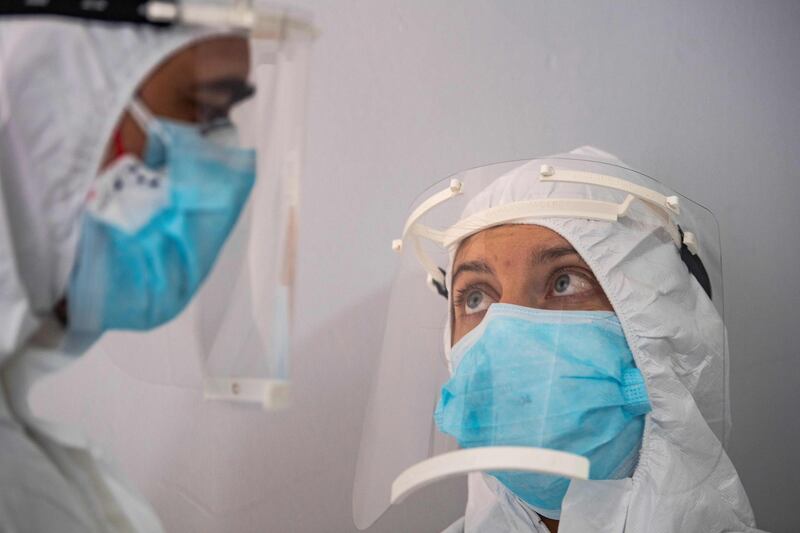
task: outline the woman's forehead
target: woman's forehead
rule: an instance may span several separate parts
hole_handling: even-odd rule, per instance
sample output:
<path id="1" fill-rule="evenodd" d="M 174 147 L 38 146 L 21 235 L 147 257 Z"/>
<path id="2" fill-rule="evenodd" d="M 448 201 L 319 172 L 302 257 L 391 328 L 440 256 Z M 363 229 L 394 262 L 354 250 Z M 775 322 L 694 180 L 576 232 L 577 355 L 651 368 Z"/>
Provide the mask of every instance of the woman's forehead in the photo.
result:
<path id="1" fill-rule="evenodd" d="M 192 56 L 196 63 L 194 68 L 196 79 L 201 82 L 211 80 L 221 76 L 240 77 L 247 77 L 250 63 L 249 45 L 246 39 L 238 36 L 226 36 L 207 39 L 199 42 L 192 47 Z"/>
<path id="2" fill-rule="evenodd" d="M 571 248 L 569 242 L 556 232 L 546 227 L 529 224 L 507 224 L 485 229 L 469 237 L 462 242 L 456 254 L 454 265 L 464 261 L 472 260 L 480 256 L 481 259 L 489 261 L 502 259 L 521 254 L 528 255 L 537 250 L 545 251 L 550 248 Z"/>
<path id="3" fill-rule="evenodd" d="M 238 36 L 215 36 L 202 39 L 176 52 L 160 65 L 159 70 L 163 71 L 167 70 L 175 76 L 181 76 L 174 81 L 180 81 L 187 84 L 212 81 L 222 77 L 246 78 L 249 72 L 249 46 L 247 40 Z"/>

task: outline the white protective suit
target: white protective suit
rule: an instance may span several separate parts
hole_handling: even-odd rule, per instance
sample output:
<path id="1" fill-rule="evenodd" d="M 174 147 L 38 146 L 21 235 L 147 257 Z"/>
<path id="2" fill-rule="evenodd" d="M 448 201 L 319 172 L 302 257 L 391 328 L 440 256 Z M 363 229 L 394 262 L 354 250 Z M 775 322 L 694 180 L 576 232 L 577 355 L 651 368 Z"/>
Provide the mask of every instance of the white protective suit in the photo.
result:
<path id="1" fill-rule="evenodd" d="M 668 274 L 687 271 L 672 244 L 658 237 L 659 225 L 626 226 L 582 219 L 538 218 L 529 222 L 552 229 L 571 243 L 593 271 L 619 318 L 638 367 L 645 377 L 653 410 L 647 415 L 639 461 L 632 478 L 617 480 L 573 480 L 563 501 L 559 533 L 603 532 L 607 533 L 756 532 L 755 518 L 736 471 L 721 444 L 697 404 L 713 405 L 724 400 L 710 397 L 702 391 L 725 391 L 716 380 L 728 380 L 724 372 L 714 371 L 724 354 L 721 342 L 704 337 L 704 330 L 713 330 L 721 318 L 701 286 L 691 276 Z M 480 472 L 469 476 L 469 493 L 465 517 L 449 527 L 446 532 L 549 532 L 538 515 L 497 480 Z M 560 189 L 538 186 L 539 165 L 529 164 L 518 167 L 498 179 L 469 203 L 462 218 L 488 208 L 519 201 L 558 195 Z M 626 166 L 613 156 L 588 146 L 569 153 L 574 157 L 583 157 Z M 450 351 L 450 321 L 449 317 L 445 333 L 445 350 Z M 694 472 L 711 472 L 695 487 Z M 728 405 L 723 406 L 724 417 L 729 418 Z M 453 252 L 448 272 L 452 272 Z"/>
<path id="2" fill-rule="evenodd" d="M 81 22 L 13 20 L 0 23 L 0 530 L 4 532 L 100 532 L 161 531 L 161 525 L 147 503 L 132 490 L 79 432 L 37 419 L 28 407 L 27 396 L 35 380 L 68 364 L 72 358 L 62 349 L 65 333 L 51 311 L 64 295 L 75 254 L 82 204 L 91 180 L 96 176 L 112 133 L 138 85 L 163 59 L 199 35 L 189 30 L 159 30 Z"/>

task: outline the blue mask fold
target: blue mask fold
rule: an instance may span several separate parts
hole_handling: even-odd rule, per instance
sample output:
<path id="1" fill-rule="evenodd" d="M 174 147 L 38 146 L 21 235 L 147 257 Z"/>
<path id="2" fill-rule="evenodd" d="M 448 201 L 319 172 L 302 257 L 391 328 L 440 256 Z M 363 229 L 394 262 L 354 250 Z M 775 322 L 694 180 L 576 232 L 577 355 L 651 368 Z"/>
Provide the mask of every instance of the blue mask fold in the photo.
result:
<path id="1" fill-rule="evenodd" d="M 590 459 L 590 479 L 611 479 L 627 477 L 633 473 L 641 444 L 645 415 L 651 409 L 643 376 L 637 368 L 618 319 L 612 311 L 549 311 L 504 304 L 493 304 L 480 324 L 452 347 L 454 374 L 444 386 L 435 413 L 435 421 L 441 432 L 454 436 L 462 448 L 489 446 L 532 446 L 570 452 Z M 522 500 L 544 516 L 558 520 L 563 499 L 570 479 L 546 474 L 504 471 L 490 473 Z"/>
<path id="2" fill-rule="evenodd" d="M 253 186 L 255 178 L 255 151 L 213 143 L 194 126 L 157 118 L 149 129 L 146 151 L 141 162 L 128 155 L 124 163 L 113 165 L 113 176 L 102 176 L 97 179 L 114 182 L 103 189 L 103 199 L 92 204 L 84 213 L 76 259 L 68 289 L 70 331 L 96 334 L 113 329 L 136 330 L 152 329 L 172 319 L 183 310 L 209 273 L 225 241 L 235 225 Z M 149 207 L 148 215 L 134 224 L 126 224 L 123 206 L 137 206 L 137 202 Z"/>

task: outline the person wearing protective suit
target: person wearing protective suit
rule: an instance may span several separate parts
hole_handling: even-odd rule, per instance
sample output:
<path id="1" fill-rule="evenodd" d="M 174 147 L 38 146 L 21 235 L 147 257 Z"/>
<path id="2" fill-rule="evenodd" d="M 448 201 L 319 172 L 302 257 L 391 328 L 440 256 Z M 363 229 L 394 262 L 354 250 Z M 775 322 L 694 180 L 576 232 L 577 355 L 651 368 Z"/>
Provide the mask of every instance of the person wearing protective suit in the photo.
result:
<path id="1" fill-rule="evenodd" d="M 207 276 L 255 185 L 257 151 L 241 142 L 231 121 L 232 109 L 261 90 L 251 74 L 250 29 L 233 23 L 178 25 L 168 27 L 35 18 L 12 18 L 0 23 L 0 405 L 0 532 L 157 532 L 163 529 L 153 510 L 79 431 L 37 418 L 27 403 L 32 385 L 44 375 L 59 370 L 79 356 L 106 330 L 149 330 L 174 318 L 189 302 Z M 247 24 L 282 22 L 280 18 L 255 18 L 247 11 Z M 209 20 L 224 12 L 202 8 L 199 14 Z M 261 33 L 274 37 L 271 25 Z"/>
<path id="2" fill-rule="evenodd" d="M 492 165 L 465 171 L 421 199 L 393 248 L 408 255 L 393 291 L 382 357 L 365 425 L 354 493 L 355 523 L 363 529 L 412 490 L 446 477 L 468 473 L 468 500 L 465 516 L 450 526 L 446 532 L 611 532 L 757 531 L 749 501 L 723 446 L 729 432 L 725 333 L 720 311 L 722 294 L 718 230 L 712 214 L 599 149 L 584 147 L 564 155 Z M 445 372 L 431 362 L 435 340 L 430 322 L 443 321 Z M 447 297 L 446 317 L 432 299 L 437 296 Z M 430 291 L 417 289 L 426 274 Z M 394 400 L 399 389 L 412 389 Z"/>

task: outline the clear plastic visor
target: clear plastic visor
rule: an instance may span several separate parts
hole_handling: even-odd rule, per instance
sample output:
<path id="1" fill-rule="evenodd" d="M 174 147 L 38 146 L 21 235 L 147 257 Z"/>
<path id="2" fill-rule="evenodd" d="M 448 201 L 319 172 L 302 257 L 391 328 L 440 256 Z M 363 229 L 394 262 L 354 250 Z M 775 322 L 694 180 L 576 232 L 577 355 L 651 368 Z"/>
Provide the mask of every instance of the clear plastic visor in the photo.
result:
<path id="1" fill-rule="evenodd" d="M 276 25 L 279 33 L 253 31 L 246 41 L 249 68 L 244 87 L 236 77 L 220 80 L 208 94 L 223 102 L 228 97 L 245 97 L 231 107 L 229 116 L 241 147 L 256 151 L 256 179 L 248 202 L 206 283 L 198 294 L 193 315 L 194 328 L 204 376 L 204 394 L 207 399 L 254 403 L 266 408 L 284 407 L 289 402 L 289 350 L 292 327 L 297 225 L 305 130 L 305 101 L 309 54 L 313 37 L 303 26 L 290 24 L 294 19 L 285 14 L 285 24 Z M 230 69 L 238 56 L 228 55 L 226 63 Z M 204 54 L 199 54 L 201 62 L 209 64 Z M 212 136 L 215 118 L 211 116 Z M 227 87 L 234 90 L 225 95 Z"/>
<path id="2" fill-rule="evenodd" d="M 648 347 L 630 343 L 629 323 L 620 322 L 615 310 L 620 291 L 607 271 L 624 270 L 630 260 L 629 280 L 656 299 L 664 287 L 678 287 L 691 297 L 685 315 L 703 306 L 704 327 L 676 340 L 676 359 L 670 362 L 676 378 L 692 397 L 706 423 L 723 442 L 727 431 L 722 284 L 718 226 L 712 213 L 647 176 L 613 162 L 571 156 L 500 163 L 461 172 L 433 185 L 416 200 L 399 238 L 391 244 L 401 259 L 391 293 L 384 338 L 366 413 L 353 494 L 354 521 L 361 530 L 370 526 L 392 505 L 420 486 L 469 472 L 484 471 L 506 480 L 526 471 L 598 479 L 629 476 L 638 454 L 625 449 L 609 455 L 608 447 L 639 446 L 649 412 L 642 401 L 649 385 Z M 574 386 L 594 393 L 593 399 L 574 393 Z M 577 432 L 569 424 L 581 416 L 583 426 Z M 707 292 L 696 277 L 708 277 Z M 697 483 L 709 472 L 697 472 Z M 569 450 L 573 457 L 558 455 Z"/>

